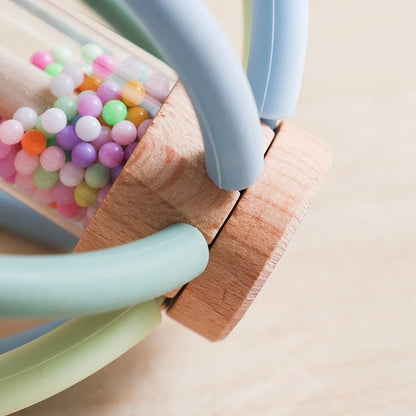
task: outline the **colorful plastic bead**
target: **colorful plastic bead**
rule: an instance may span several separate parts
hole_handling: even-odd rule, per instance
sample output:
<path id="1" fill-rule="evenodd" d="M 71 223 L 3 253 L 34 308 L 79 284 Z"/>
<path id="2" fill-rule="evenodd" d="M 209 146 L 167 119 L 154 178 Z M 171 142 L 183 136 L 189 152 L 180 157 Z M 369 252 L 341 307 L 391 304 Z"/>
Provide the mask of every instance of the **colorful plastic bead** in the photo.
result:
<path id="1" fill-rule="evenodd" d="M 35 129 L 41 132 L 46 138 L 47 139 L 51 138 L 56 135 L 54 133 L 50 133 L 45 130 L 42 126 L 41 120 L 41 116 L 39 116 L 37 121 L 36 122 L 34 129 Z"/>
<path id="2" fill-rule="evenodd" d="M 98 194 L 98 190 L 90 187 L 85 181 L 79 184 L 76 188 L 74 192 L 74 197 L 77 204 L 82 207 L 86 207 L 93 206 L 97 201 Z"/>
<path id="3" fill-rule="evenodd" d="M 83 82 L 79 87 L 80 91 L 84 91 L 89 90 L 96 92 L 97 92 L 98 89 L 102 82 L 99 78 L 93 76 L 87 75 L 86 75 L 83 81 Z"/>
<path id="4" fill-rule="evenodd" d="M 101 125 L 99 121 L 95 117 L 88 115 L 81 117 L 75 125 L 75 129 L 76 133 L 81 140 L 88 142 L 95 140 L 99 135 L 101 131 Z"/>
<path id="5" fill-rule="evenodd" d="M 19 173 L 16 173 L 14 182 L 16 186 L 22 190 L 26 193 L 30 194 L 34 192 L 35 190 L 35 186 L 33 182 L 33 174 L 23 175 Z"/>
<path id="6" fill-rule="evenodd" d="M 83 83 L 84 79 L 84 73 L 83 68 L 81 64 L 76 64 L 70 63 L 66 65 L 65 65 L 62 71 L 62 73 L 67 75 L 71 77 L 74 83 L 74 87 L 77 88 Z"/>
<path id="7" fill-rule="evenodd" d="M 111 136 L 114 142 L 123 145 L 127 145 L 131 143 L 136 139 L 137 135 L 137 129 L 133 123 L 127 120 L 122 120 L 113 126 L 111 132 Z"/>
<path id="8" fill-rule="evenodd" d="M 148 119 L 149 119 L 149 115 L 146 109 L 143 108 L 139 106 L 135 106 L 137 107 L 130 107 L 128 110 L 127 117 L 126 115 L 126 120 L 131 121 L 136 127 L 136 128 L 144 121 Z"/>
<path id="9" fill-rule="evenodd" d="M 27 154 L 35 156 L 39 155 L 45 150 L 47 142 L 45 135 L 41 132 L 37 130 L 30 130 L 23 134 L 21 144 L 22 142 L 22 147 Z"/>
<path id="10" fill-rule="evenodd" d="M 22 149 L 16 155 L 14 159 L 14 164 L 16 171 L 20 174 L 25 175 L 29 175 L 33 173 L 39 165 L 39 156 L 35 155 L 29 155 L 26 151 Z"/>
<path id="11" fill-rule="evenodd" d="M 142 122 L 138 128 L 138 138 L 141 139 L 144 135 L 150 125 L 151 124 L 153 120 L 149 119 Z"/>
<path id="12" fill-rule="evenodd" d="M 59 176 L 59 172 L 57 171 L 47 171 L 42 168 L 42 166 L 38 166 L 38 167 L 35 171 L 33 177 L 33 181 L 37 189 L 46 190 L 51 188 L 55 185 L 58 180 Z"/>
<path id="13" fill-rule="evenodd" d="M 45 72 L 51 76 L 54 77 L 60 73 L 61 73 L 63 69 L 63 65 L 57 62 L 53 62 L 44 69 Z"/>
<path id="14" fill-rule="evenodd" d="M 5 157 L 1 159 L 0 160 L 0 177 L 4 178 L 8 178 L 15 174 L 16 171 L 14 165 L 14 160 L 13 158 L 10 154 Z"/>
<path id="15" fill-rule="evenodd" d="M 55 134 L 62 130 L 66 126 L 67 120 L 65 113 L 61 109 L 57 108 L 50 108 L 44 112 L 41 116 L 41 124 L 44 130 L 49 133 Z"/>
<path id="16" fill-rule="evenodd" d="M 101 126 L 101 130 L 99 136 L 93 141 L 91 143 L 97 151 L 98 150 L 99 150 L 103 144 L 104 144 L 111 141 L 111 128 L 107 126 Z"/>
<path id="17" fill-rule="evenodd" d="M 65 186 L 70 187 L 74 187 L 83 181 L 84 177 L 84 169 L 78 166 L 72 162 L 66 162 L 60 170 L 59 175 L 60 180 Z"/>
<path id="18" fill-rule="evenodd" d="M 113 81 L 106 81 L 100 85 L 97 91 L 97 94 L 101 101 L 103 105 L 107 103 L 108 101 L 113 100 L 120 100 L 121 96 L 121 89 L 118 84 Z"/>
<path id="19" fill-rule="evenodd" d="M 130 158 L 134 151 L 137 146 L 138 142 L 133 142 L 126 146 L 124 150 L 125 156 L 124 158 L 125 162 Z"/>
<path id="20" fill-rule="evenodd" d="M 96 163 L 86 169 L 85 174 L 85 181 L 91 188 L 98 189 L 103 187 L 107 185 L 109 181 L 110 177 L 110 172 L 108 168 L 104 166 L 99 163 Z"/>
<path id="21" fill-rule="evenodd" d="M 102 108 L 102 103 L 99 97 L 95 94 L 86 94 L 78 101 L 78 113 L 82 116 L 91 115 L 89 116 L 97 117 L 101 114 Z"/>
<path id="22" fill-rule="evenodd" d="M 119 77 L 125 81 L 128 80 L 136 80 L 145 81 L 147 77 L 149 72 L 147 67 L 145 63 L 135 57 L 131 56 L 123 60 L 118 67 L 116 73 Z"/>
<path id="23" fill-rule="evenodd" d="M 123 165 L 120 165 L 116 167 L 111 169 L 111 179 L 112 183 L 114 183 L 120 174 L 123 169 Z"/>
<path id="24" fill-rule="evenodd" d="M 52 48 L 51 53 L 54 59 L 54 61 L 64 65 L 68 64 L 72 59 L 73 58 L 73 54 L 71 50 L 68 46 L 64 45 L 57 45 Z"/>
<path id="25" fill-rule="evenodd" d="M 11 146 L 9 145 L 4 144 L 1 140 L 0 143 L 0 159 L 4 158 L 6 156 L 10 153 Z"/>
<path id="26" fill-rule="evenodd" d="M 77 113 L 77 105 L 75 101 L 72 98 L 63 96 L 57 99 L 54 104 L 54 107 L 57 108 L 61 109 L 65 114 L 68 121 L 72 120 L 75 116 Z"/>
<path id="27" fill-rule="evenodd" d="M 111 184 L 109 184 L 99 190 L 98 195 L 97 201 L 100 205 L 102 203 L 107 195 L 111 188 Z"/>
<path id="28" fill-rule="evenodd" d="M 144 84 L 146 92 L 157 100 L 161 102 L 165 100 L 168 95 L 170 91 L 169 81 L 167 77 L 163 74 L 159 72 L 157 72 L 150 75 L 147 79 Z"/>
<path id="29" fill-rule="evenodd" d="M 53 188 L 52 187 L 52 192 L 53 200 L 59 205 L 66 205 L 70 204 L 74 202 L 74 193 L 75 187 L 68 187 L 65 185 L 60 181 L 59 180 Z"/>
<path id="30" fill-rule="evenodd" d="M 86 168 L 90 166 L 95 162 L 97 155 L 95 148 L 89 143 L 85 142 L 81 142 L 72 149 L 71 155 L 73 163 L 79 167 Z"/>
<path id="31" fill-rule="evenodd" d="M 65 163 L 65 153 L 60 147 L 56 146 L 51 146 L 46 148 L 40 156 L 40 163 L 43 168 L 47 171 L 55 171 L 60 169 Z"/>
<path id="32" fill-rule="evenodd" d="M 72 94 L 75 88 L 73 79 L 69 75 L 62 73 L 60 73 L 53 78 L 50 86 L 52 94 L 57 98 L 65 96 L 68 96 Z"/>
<path id="33" fill-rule="evenodd" d="M 77 217 L 80 213 L 82 211 L 82 207 L 80 207 L 75 201 L 71 203 L 66 205 L 62 205 L 58 204 L 57 208 L 57 212 L 62 216 L 65 218 L 71 219 Z"/>
<path id="34" fill-rule="evenodd" d="M 30 107 L 24 106 L 25 107 L 21 107 L 14 113 L 13 118 L 14 119 L 20 122 L 23 127 L 24 131 L 26 131 L 32 129 L 35 125 L 38 118 L 38 114 L 37 113 L 34 109 Z"/>
<path id="35" fill-rule="evenodd" d="M 143 85 L 140 81 L 136 80 L 131 80 L 124 84 L 121 94 L 122 100 L 127 106 L 131 107 L 136 106 L 141 104 L 146 95 L 146 91 Z"/>
<path id="36" fill-rule="evenodd" d="M 102 47 L 96 44 L 92 43 L 84 44 L 81 48 L 81 55 L 83 59 L 86 63 L 91 64 L 94 60 L 96 58 L 104 52 Z"/>
<path id="37" fill-rule="evenodd" d="M 59 147 L 66 151 L 72 151 L 72 150 L 77 144 L 81 142 L 81 140 L 77 135 L 75 130 L 75 126 L 69 125 L 62 130 L 56 136 Z"/>
<path id="38" fill-rule="evenodd" d="M 18 120 L 11 119 L 7 120 L 0 124 L 0 141 L 8 145 L 12 145 L 20 142 L 24 133 L 24 129 L 22 125 Z"/>
<path id="39" fill-rule="evenodd" d="M 110 55 L 106 54 L 101 54 L 94 59 L 92 63 L 92 69 L 95 76 L 101 79 L 104 79 L 111 75 L 114 72 L 115 66 L 114 58 Z"/>
<path id="40" fill-rule="evenodd" d="M 112 168 L 119 166 L 122 162 L 124 158 L 124 152 L 122 147 L 116 143 L 110 142 L 105 144 L 100 148 L 99 153 L 99 160 L 103 165 L 107 167 Z"/>
<path id="41" fill-rule="evenodd" d="M 31 57 L 30 62 L 37 67 L 43 70 L 54 61 L 52 56 L 49 52 L 45 51 L 39 51 L 34 53 Z"/>
<path id="42" fill-rule="evenodd" d="M 46 205 L 50 204 L 54 202 L 53 199 L 52 188 L 47 188 L 49 189 L 35 189 L 34 193 L 34 197 L 40 202 L 45 205 Z"/>
<path id="43" fill-rule="evenodd" d="M 125 119 L 127 115 L 127 107 L 122 101 L 118 100 L 110 100 L 103 106 L 102 115 L 105 122 L 110 125 L 114 125 L 120 121 Z"/>

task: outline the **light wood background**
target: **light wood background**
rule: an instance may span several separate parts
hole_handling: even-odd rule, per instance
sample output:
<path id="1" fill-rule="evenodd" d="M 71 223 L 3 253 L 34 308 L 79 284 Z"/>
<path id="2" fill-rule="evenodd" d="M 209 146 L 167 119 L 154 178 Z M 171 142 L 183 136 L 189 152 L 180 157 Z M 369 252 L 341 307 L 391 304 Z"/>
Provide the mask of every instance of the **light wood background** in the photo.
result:
<path id="1" fill-rule="evenodd" d="M 68 415 L 133 416 L 149 415 L 208 416 L 296 415 L 414 416 L 416 412 L 416 109 L 416 28 L 414 21 L 416 6 L 412 0 L 398 0 L 393 4 L 385 0 L 351 0 L 342 2 L 316 0 L 311 3 L 310 41 L 304 84 L 294 121 L 334 147 L 335 163 L 320 195 L 272 277 L 246 316 L 228 339 L 213 345 L 168 318 L 149 338 L 109 366 L 65 392 L 20 413 L 27 416 Z M 236 46 L 240 45 L 239 24 L 241 13 L 239 0 L 210 1 Z M 0 233 L 0 249 L 41 252 L 47 250 L 7 233 Z"/>

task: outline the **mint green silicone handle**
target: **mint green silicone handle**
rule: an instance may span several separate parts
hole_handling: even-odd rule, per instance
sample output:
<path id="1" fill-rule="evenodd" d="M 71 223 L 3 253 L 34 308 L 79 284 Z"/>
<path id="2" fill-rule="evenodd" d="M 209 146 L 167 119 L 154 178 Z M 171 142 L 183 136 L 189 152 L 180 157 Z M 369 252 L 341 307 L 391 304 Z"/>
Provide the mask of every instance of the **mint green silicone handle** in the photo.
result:
<path id="1" fill-rule="evenodd" d="M 15 412 L 45 399 L 69 387 L 87 377 L 114 360 L 133 346 L 146 336 L 159 324 L 161 319 L 158 304 L 154 301 L 150 301 L 121 311 L 76 319 L 69 322 L 31 342 L 7 353 L 0 355 L 0 414 L 5 415 Z"/>
<path id="2" fill-rule="evenodd" d="M 135 242 L 112 248 L 86 253 L 43 256 L 0 255 L 0 316 L 11 318 L 40 318 L 71 317 L 106 312 L 153 299 L 183 285 L 203 272 L 208 262 L 209 252 L 205 237 L 195 228 L 186 224 L 175 224 L 155 234 Z"/>

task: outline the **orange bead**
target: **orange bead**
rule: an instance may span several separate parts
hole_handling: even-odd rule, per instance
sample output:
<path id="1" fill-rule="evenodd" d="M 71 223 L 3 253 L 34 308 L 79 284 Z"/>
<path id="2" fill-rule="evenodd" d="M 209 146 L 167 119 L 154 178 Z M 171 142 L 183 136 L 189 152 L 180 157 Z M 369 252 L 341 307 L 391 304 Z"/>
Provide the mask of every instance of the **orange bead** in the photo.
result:
<path id="1" fill-rule="evenodd" d="M 126 120 L 127 120 L 131 122 L 137 127 L 144 121 L 148 119 L 149 119 L 149 115 L 147 111 L 143 108 L 138 106 L 134 107 L 132 107 L 128 109 L 128 114 L 127 112 Z"/>
<path id="2" fill-rule="evenodd" d="M 142 103 L 145 97 L 146 92 L 144 87 L 141 82 L 136 80 L 131 80 L 133 81 L 129 81 L 123 86 L 121 94 L 122 101 L 128 106 L 131 107 L 137 106 Z"/>
<path id="3" fill-rule="evenodd" d="M 32 130 L 28 130 L 23 136 L 21 142 L 23 150 L 28 154 L 33 156 L 42 154 L 41 153 L 45 150 L 47 142 L 45 135 L 39 131 L 34 129 Z"/>
<path id="4" fill-rule="evenodd" d="M 82 84 L 80 85 L 79 90 L 82 91 L 91 90 L 95 92 L 97 92 L 98 89 L 102 82 L 99 78 L 93 76 L 87 75 L 86 75 Z"/>

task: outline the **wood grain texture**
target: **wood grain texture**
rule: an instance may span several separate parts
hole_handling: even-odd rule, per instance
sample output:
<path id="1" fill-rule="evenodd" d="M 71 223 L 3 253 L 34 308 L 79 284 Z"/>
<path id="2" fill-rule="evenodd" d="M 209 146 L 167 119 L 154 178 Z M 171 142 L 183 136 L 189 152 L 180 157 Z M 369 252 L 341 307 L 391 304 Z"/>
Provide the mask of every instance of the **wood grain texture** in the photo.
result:
<path id="1" fill-rule="evenodd" d="M 127 243 L 154 233 L 173 223 L 184 222 L 197 226 L 210 244 L 240 196 L 240 192 L 221 190 L 208 178 L 205 167 L 202 137 L 194 110 L 182 85 L 177 83 L 129 160 L 76 247 L 75 251 L 99 249 Z M 271 130 L 263 127 L 266 141 L 270 141 L 273 135 Z"/>
<path id="2" fill-rule="evenodd" d="M 49 89 L 50 81 L 50 76 L 27 61 L 4 47 L 0 45 L 0 116 L 4 118 L 11 118 L 16 110 L 22 106 L 30 106 L 40 113 L 51 106 L 55 100 Z"/>
<path id="3" fill-rule="evenodd" d="M 265 283 L 298 227 L 305 213 L 318 191 L 331 163 L 331 152 L 329 147 L 290 123 L 283 122 L 274 141 L 266 154 L 264 171 L 260 179 L 244 192 L 210 249 L 210 261 L 205 272 L 186 286 L 173 300 L 168 310 L 168 315 L 198 333 L 213 341 L 224 338 L 241 319 Z"/>

